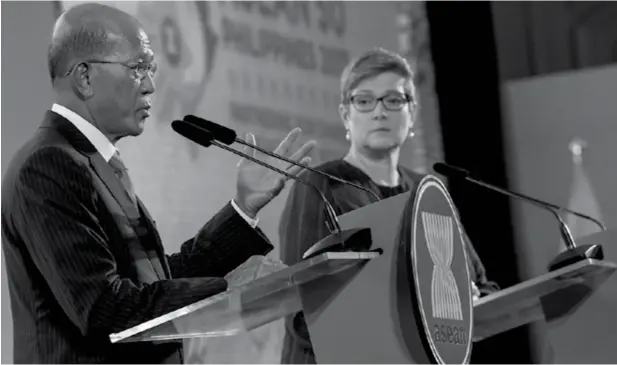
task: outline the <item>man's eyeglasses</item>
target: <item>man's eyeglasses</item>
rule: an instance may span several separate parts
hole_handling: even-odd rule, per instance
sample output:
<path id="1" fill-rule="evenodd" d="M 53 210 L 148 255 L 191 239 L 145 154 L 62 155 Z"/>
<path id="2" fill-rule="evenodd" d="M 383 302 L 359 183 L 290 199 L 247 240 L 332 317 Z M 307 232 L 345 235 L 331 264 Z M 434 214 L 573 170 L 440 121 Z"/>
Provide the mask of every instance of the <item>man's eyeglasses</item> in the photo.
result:
<path id="1" fill-rule="evenodd" d="M 391 111 L 399 111 L 408 103 L 412 101 L 409 95 L 393 94 L 389 94 L 378 98 L 371 95 L 355 95 L 350 98 L 350 101 L 354 108 L 360 112 L 370 112 L 374 110 L 380 101 L 385 109 Z"/>
<path id="2" fill-rule="evenodd" d="M 129 69 L 133 72 L 133 76 L 138 79 L 142 80 L 148 75 L 153 78 L 155 76 L 157 68 L 157 64 L 154 62 L 146 63 L 142 62 L 133 64 L 125 62 L 112 61 L 96 60 L 90 60 L 86 61 L 83 61 L 73 66 L 64 76 L 68 76 L 80 63 L 84 62 L 88 63 L 109 64 L 116 64 L 121 65 Z"/>

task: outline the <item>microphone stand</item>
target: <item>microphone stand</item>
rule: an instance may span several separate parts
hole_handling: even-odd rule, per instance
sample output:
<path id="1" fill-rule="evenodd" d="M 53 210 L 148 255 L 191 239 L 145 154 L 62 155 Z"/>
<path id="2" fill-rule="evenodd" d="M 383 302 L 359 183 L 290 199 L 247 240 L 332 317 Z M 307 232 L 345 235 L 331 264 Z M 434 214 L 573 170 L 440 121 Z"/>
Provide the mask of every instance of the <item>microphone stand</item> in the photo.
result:
<path id="1" fill-rule="evenodd" d="M 509 191 L 505 189 L 485 183 L 479 180 L 477 180 L 468 176 L 464 178 L 478 185 L 485 187 L 485 188 L 499 192 L 505 195 L 512 196 L 528 201 L 537 206 L 544 208 L 553 214 L 559 222 L 561 235 L 566 245 L 568 250 L 575 249 L 576 245 L 573 237 L 569 228 L 560 215 L 553 209 L 546 209 L 553 207 L 548 207 L 542 202 L 536 199 L 529 197 L 523 196 L 517 193 Z"/>
<path id="2" fill-rule="evenodd" d="M 311 246 L 303 255 L 303 259 L 307 259 L 325 252 L 356 251 L 366 252 L 370 250 L 372 245 L 372 236 L 369 228 L 358 228 L 343 230 L 340 227 L 335 211 L 324 195 L 318 188 L 311 184 L 282 170 L 261 161 L 255 158 L 232 148 L 215 140 L 213 134 L 208 130 L 189 122 L 176 120 L 172 122 L 172 128 L 178 133 L 188 139 L 205 147 L 214 145 L 257 164 L 281 174 L 288 178 L 299 182 L 315 190 L 323 201 L 326 214 L 325 224 L 331 234 Z M 378 248 L 375 252 L 381 252 Z M 275 154 L 273 157 L 278 158 Z"/>
<path id="3" fill-rule="evenodd" d="M 603 250 L 601 245 L 589 245 L 577 246 L 568 226 L 556 210 L 566 211 L 565 209 L 543 202 L 534 198 L 528 197 L 481 181 L 466 175 L 464 179 L 494 191 L 510 196 L 516 197 L 529 202 L 537 206 L 545 209 L 549 211 L 556 217 L 559 222 L 560 232 L 566 246 L 567 250 L 560 253 L 548 264 L 548 271 L 551 272 L 583 260 L 591 259 L 604 260 Z M 605 231 L 604 225 L 595 219 L 585 216 L 587 218 L 599 225 Z M 571 212 L 578 216 L 583 216 L 579 213 Z"/>
<path id="4" fill-rule="evenodd" d="M 255 149 L 267 155 L 284 161 L 306 169 L 315 173 L 322 174 L 326 176 L 331 179 L 344 184 L 350 185 L 367 192 L 380 201 L 380 199 L 374 192 L 366 188 L 354 183 L 350 182 L 329 174 L 317 170 L 307 165 L 301 164 L 284 156 L 275 154 L 274 153 L 260 147 L 247 142 L 241 139 L 236 137 L 235 141 L 241 144 Z"/>
<path id="5" fill-rule="evenodd" d="M 210 141 L 210 143 L 216 146 L 255 163 L 281 174 L 290 179 L 298 181 L 312 188 L 314 187 L 302 180 L 298 179 L 286 172 L 273 166 L 267 164 L 251 156 L 242 153 L 215 140 Z M 329 203 L 321 191 L 315 189 L 325 203 L 326 219 L 327 227 L 331 234 L 338 235 L 340 234 L 341 230 L 339 223 L 333 208 Z"/>
<path id="6" fill-rule="evenodd" d="M 227 145 L 233 144 L 233 141 L 257 150 L 271 157 L 282 160 L 291 164 L 298 166 L 346 185 L 349 185 L 366 192 L 370 194 L 378 201 L 380 200 L 379 196 L 369 189 L 357 184 L 345 180 L 324 172 L 315 169 L 309 166 L 301 164 L 284 156 L 276 154 L 272 152 L 238 138 L 234 130 L 217 124 L 213 122 L 191 115 L 186 115 L 183 120 L 183 122 L 188 123 L 197 128 L 207 131 L 212 134 L 214 140 L 218 140 Z M 224 138 L 220 137 L 224 135 Z"/>

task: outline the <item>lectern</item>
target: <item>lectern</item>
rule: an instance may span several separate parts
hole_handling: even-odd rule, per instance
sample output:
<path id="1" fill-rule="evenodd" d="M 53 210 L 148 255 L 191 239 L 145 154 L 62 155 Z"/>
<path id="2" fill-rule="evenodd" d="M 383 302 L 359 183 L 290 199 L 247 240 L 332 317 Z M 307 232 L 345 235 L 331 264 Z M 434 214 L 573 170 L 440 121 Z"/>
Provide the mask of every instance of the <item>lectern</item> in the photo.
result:
<path id="1" fill-rule="evenodd" d="M 139 341 L 177 341 L 188 338 L 230 336 L 240 334 L 299 311 L 304 311 L 317 361 L 323 363 L 468 363 L 474 340 L 480 340 L 528 323 L 540 320 L 554 321 L 572 314 L 617 268 L 614 263 L 589 260 L 571 265 L 473 302 L 463 234 L 456 210 L 446 189 L 439 179 L 428 175 L 410 192 L 374 203 L 338 217 L 342 229 L 371 228 L 372 248 L 364 252 L 327 252 L 241 286 L 195 303 L 110 336 L 112 343 Z"/>

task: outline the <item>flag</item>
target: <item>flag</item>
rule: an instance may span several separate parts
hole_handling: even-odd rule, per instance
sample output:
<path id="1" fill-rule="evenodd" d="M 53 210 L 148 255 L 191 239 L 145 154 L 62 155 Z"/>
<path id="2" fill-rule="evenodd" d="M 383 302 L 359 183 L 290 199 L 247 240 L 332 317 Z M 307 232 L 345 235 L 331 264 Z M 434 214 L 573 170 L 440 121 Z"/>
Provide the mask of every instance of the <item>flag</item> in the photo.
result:
<path id="1" fill-rule="evenodd" d="M 569 209 L 592 217 L 602 221 L 601 209 L 593 189 L 591 181 L 585 170 L 583 163 L 582 152 L 586 145 L 584 141 L 575 138 L 570 145 L 573 160 L 572 179 L 570 189 L 568 207 Z M 567 213 L 566 220 L 565 220 L 571 231 L 572 235 L 575 239 L 589 235 L 601 231 L 600 227 L 591 221 Z M 562 244 L 562 250 L 566 248 Z"/>

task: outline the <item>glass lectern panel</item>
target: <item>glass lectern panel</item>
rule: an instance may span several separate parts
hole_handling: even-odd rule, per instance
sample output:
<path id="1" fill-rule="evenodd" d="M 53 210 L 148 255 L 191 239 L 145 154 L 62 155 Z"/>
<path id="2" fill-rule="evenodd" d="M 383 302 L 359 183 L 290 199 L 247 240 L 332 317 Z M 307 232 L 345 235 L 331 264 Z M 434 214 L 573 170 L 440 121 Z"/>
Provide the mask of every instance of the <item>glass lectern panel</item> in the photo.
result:
<path id="1" fill-rule="evenodd" d="M 573 313 L 602 283 L 616 271 L 617 265 L 610 262 L 591 260 L 585 260 L 513 286 L 480 299 L 474 303 L 474 341 L 478 341 L 520 326 L 540 320 L 551 322 Z"/>
<path id="2" fill-rule="evenodd" d="M 216 337 L 237 335 L 301 310 L 302 306 L 298 291 L 298 286 L 326 276 L 331 275 L 364 263 L 368 260 L 380 256 L 375 252 L 342 252 L 338 253 L 325 253 L 243 285 L 184 307 L 121 332 L 110 335 L 111 343 L 146 341 L 169 341 L 197 337 Z"/>

